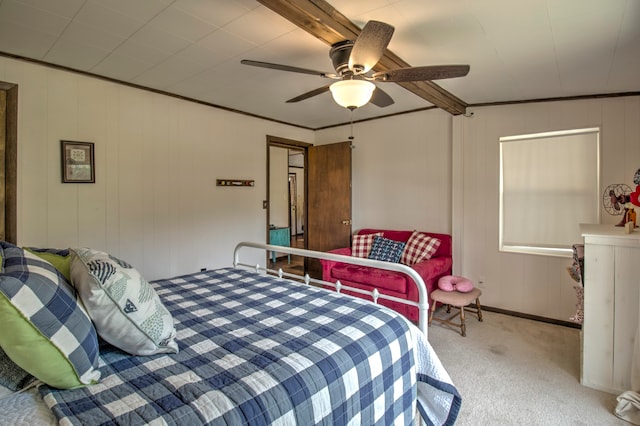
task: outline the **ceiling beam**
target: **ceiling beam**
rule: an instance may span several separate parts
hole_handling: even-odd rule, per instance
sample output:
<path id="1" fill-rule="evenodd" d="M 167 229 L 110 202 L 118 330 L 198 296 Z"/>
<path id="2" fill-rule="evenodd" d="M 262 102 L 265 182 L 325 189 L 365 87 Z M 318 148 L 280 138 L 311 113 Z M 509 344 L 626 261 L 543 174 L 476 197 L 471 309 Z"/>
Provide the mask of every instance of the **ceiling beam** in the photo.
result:
<path id="1" fill-rule="evenodd" d="M 257 1 L 330 46 L 344 40 L 355 40 L 361 31 L 359 27 L 324 0 L 257 0 Z M 436 106 L 454 115 L 465 114 L 467 104 L 455 96 L 431 81 L 417 81 L 397 83 L 406 89 Z M 373 70 L 379 72 L 412 66 L 388 49 Z"/>

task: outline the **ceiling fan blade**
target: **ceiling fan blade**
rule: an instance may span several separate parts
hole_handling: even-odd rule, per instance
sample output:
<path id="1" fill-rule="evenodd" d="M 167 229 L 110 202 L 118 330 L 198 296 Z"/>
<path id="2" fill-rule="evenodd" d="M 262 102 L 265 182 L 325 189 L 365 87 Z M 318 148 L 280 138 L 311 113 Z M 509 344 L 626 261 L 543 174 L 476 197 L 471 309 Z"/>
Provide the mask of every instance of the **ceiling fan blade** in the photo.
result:
<path id="1" fill-rule="evenodd" d="M 386 48 L 390 41 L 394 31 L 394 27 L 388 24 L 378 21 L 368 21 L 355 41 L 349 59 L 349 69 L 356 74 L 362 74 L 368 72 L 376 65 L 383 55 Z"/>
<path id="2" fill-rule="evenodd" d="M 321 87 L 305 93 L 295 97 L 286 101 L 288 103 L 293 103 L 297 102 L 316 96 L 325 92 L 329 91 L 329 86 L 331 85 L 327 85 L 322 87 Z"/>
<path id="3" fill-rule="evenodd" d="M 386 107 L 390 105 L 394 104 L 394 100 L 384 91 L 377 86 L 372 95 L 370 102 L 379 107 Z"/>
<path id="4" fill-rule="evenodd" d="M 386 82 L 397 82 L 420 81 L 453 78 L 466 76 L 470 69 L 470 65 L 440 65 L 438 66 L 427 66 L 403 68 L 375 73 L 372 76 L 375 81 Z"/>
<path id="5" fill-rule="evenodd" d="M 291 66 L 272 63 L 249 60 L 241 60 L 242 64 L 271 69 L 299 73 L 308 74 L 322 77 L 327 78 L 338 78 L 335 74 L 327 73 L 320 71 L 313 70 Z"/>

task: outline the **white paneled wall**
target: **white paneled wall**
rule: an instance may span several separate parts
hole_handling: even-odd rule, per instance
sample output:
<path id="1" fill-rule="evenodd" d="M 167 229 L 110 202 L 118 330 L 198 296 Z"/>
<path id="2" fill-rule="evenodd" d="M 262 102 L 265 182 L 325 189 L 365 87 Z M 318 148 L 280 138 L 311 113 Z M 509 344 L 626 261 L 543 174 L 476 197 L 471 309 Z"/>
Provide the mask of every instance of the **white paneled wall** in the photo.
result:
<path id="1" fill-rule="evenodd" d="M 353 229 L 372 228 L 416 230 L 451 233 L 451 115 L 435 109 L 354 124 L 352 160 Z M 316 143 L 330 143 L 348 140 L 350 133 L 349 125 L 316 132 Z M 364 108 L 376 108 L 372 104 Z"/>
<path id="2" fill-rule="evenodd" d="M 313 140 L 312 131 L 262 120 L 92 78 L 0 57 L 0 81 L 18 84 L 18 241 L 20 245 L 59 248 L 85 246 L 107 251 L 132 263 L 150 280 L 196 271 L 203 267 L 211 268 L 231 265 L 233 247 L 241 240 L 266 241 L 266 215 L 261 203 L 266 197 L 266 134 L 305 141 Z M 61 184 L 60 143 L 61 139 L 95 142 L 96 184 Z M 215 187 L 216 178 L 254 179 L 255 187 Z M 263 263 L 264 257 L 255 255 L 255 261 Z"/>
<path id="3" fill-rule="evenodd" d="M 483 303 L 495 307 L 567 321 L 575 311 L 576 298 L 573 288 L 574 283 L 565 269 L 572 264 L 572 259 L 498 252 L 499 137 L 511 135 L 590 127 L 601 127 L 601 192 L 610 183 L 625 183 L 631 186 L 634 172 L 640 167 L 640 97 L 619 97 L 615 98 L 538 103 L 475 108 L 473 117 L 455 117 L 454 122 L 454 220 L 455 272 L 467 276 L 477 282 L 483 280 Z M 602 211 L 602 223 L 617 223 L 621 217 L 613 217 Z"/>

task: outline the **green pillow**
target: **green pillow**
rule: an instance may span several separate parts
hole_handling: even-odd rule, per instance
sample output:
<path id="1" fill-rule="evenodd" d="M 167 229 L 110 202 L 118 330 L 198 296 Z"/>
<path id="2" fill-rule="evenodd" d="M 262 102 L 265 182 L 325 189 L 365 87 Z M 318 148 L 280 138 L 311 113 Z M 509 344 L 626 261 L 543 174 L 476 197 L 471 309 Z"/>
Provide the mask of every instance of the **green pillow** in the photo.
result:
<path id="1" fill-rule="evenodd" d="M 47 249 L 31 247 L 24 247 L 24 249 L 51 263 L 70 283 L 70 275 L 71 255 L 68 249 Z"/>

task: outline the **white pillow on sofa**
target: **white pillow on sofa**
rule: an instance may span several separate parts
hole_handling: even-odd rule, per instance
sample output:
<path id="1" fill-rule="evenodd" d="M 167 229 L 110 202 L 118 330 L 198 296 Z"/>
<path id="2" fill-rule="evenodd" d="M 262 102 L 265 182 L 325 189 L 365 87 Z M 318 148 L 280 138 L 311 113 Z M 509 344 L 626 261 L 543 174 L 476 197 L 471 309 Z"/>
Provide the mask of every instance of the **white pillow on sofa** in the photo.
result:
<path id="1" fill-rule="evenodd" d="M 71 274 L 72 282 L 95 325 L 98 335 L 111 344 L 130 354 L 139 355 L 150 355 L 160 353 L 178 353 L 178 347 L 175 338 L 176 332 L 172 317 L 151 285 L 130 265 L 106 253 L 86 248 L 72 249 Z"/>

